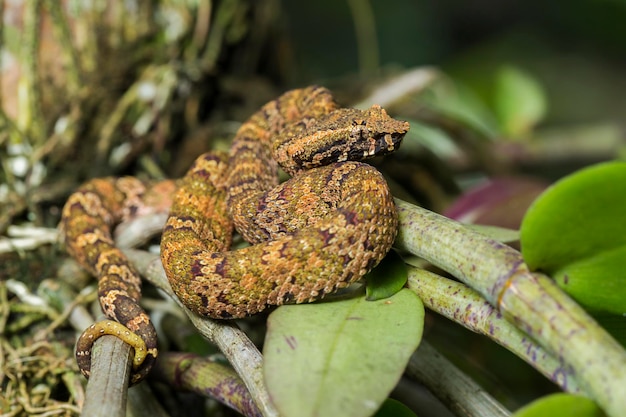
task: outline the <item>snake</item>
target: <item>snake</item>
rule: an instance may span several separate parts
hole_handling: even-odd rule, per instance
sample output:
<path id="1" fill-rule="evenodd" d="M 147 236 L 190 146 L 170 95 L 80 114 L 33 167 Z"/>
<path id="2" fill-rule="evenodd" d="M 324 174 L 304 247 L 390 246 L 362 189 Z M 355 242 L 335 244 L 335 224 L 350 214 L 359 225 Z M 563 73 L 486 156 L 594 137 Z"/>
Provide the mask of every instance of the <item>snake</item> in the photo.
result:
<path id="1" fill-rule="evenodd" d="M 340 107 L 329 90 L 318 85 L 289 91 L 266 104 L 241 125 L 234 137 L 229 152 L 209 152 L 198 157 L 184 176 L 177 181 L 145 182 L 133 177 L 91 179 L 70 195 L 63 209 L 60 225 L 68 253 L 98 279 L 98 296 L 103 312 L 110 320 L 97 323 L 84 331 L 77 341 L 76 356 L 80 370 L 88 378 L 90 374 L 91 352 L 94 341 L 103 334 L 115 334 L 135 348 L 131 384 L 136 384 L 148 374 L 158 355 L 155 330 L 147 314 L 139 304 L 141 280 L 136 270 L 114 243 L 111 230 L 122 220 L 145 213 L 170 210 L 161 238 L 161 260 L 172 289 L 183 304 L 196 314 L 216 319 L 241 318 L 259 313 L 270 307 L 286 304 L 312 302 L 356 282 L 377 265 L 391 248 L 397 232 L 398 218 L 392 195 L 382 174 L 363 160 L 396 151 L 409 128 L 408 122 L 393 119 L 377 104 L 366 110 Z M 246 247 L 230 250 L 234 229 L 250 244 Z M 279 182 L 279 168 L 291 176 L 287 181 Z"/>

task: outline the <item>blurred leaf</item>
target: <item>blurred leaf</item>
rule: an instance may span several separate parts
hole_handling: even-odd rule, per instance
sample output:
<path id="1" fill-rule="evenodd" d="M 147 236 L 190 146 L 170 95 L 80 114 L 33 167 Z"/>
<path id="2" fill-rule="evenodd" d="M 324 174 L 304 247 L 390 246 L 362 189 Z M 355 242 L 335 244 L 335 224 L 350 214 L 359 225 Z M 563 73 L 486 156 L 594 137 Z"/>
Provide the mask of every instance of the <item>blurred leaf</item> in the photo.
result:
<path id="1" fill-rule="evenodd" d="M 428 149 L 440 158 L 445 160 L 450 159 L 459 158 L 463 155 L 462 151 L 448 134 L 442 130 L 426 124 L 414 119 L 406 119 L 410 124 L 411 128 L 406 137 L 403 143 L 403 150 L 409 154 L 418 152 L 422 147 Z"/>
<path id="2" fill-rule="evenodd" d="M 495 108 L 503 133 L 510 137 L 519 137 L 528 134 L 538 122 L 542 120 L 546 113 L 546 97 L 541 85 L 529 74 L 516 67 L 506 66 L 499 70 L 496 76 L 495 103 Z"/>
<path id="3" fill-rule="evenodd" d="M 367 301 L 374 301 L 387 298 L 395 294 L 403 288 L 407 281 L 408 275 L 406 265 L 398 253 L 392 249 L 379 264 L 378 266 L 371 271 L 365 276 L 366 282 L 366 297 Z"/>
<path id="4" fill-rule="evenodd" d="M 553 276 L 561 287 L 583 305 L 593 310 L 611 312 L 620 314 L 626 312 L 626 269 L 624 263 L 626 252 L 626 223 L 624 215 L 626 211 L 626 164 L 622 162 L 611 162 L 588 167 L 558 181 L 535 201 L 525 216 L 521 228 L 522 255 L 532 269 L 540 269 Z"/>
<path id="5" fill-rule="evenodd" d="M 448 118 L 460 124 L 466 125 L 470 128 L 475 130 L 485 136 L 490 138 L 496 136 L 498 132 L 498 122 L 492 112 L 470 87 L 469 88 L 462 83 L 448 78 L 440 82 L 436 82 L 428 89 L 420 95 L 420 100 L 426 105 L 433 108 L 436 112 L 444 114 Z"/>
<path id="6" fill-rule="evenodd" d="M 282 416 L 286 417 L 329 416 L 356 417 L 372 415 L 381 405 L 398 382 L 411 355 L 418 346 L 423 330 L 424 309 L 420 299 L 410 290 L 404 289 L 391 297 L 377 301 L 366 301 L 364 296 L 347 299 L 311 304 L 283 306 L 277 309 L 269 316 L 267 337 L 264 348 L 264 370 L 266 383 L 272 399 Z"/>
<path id="7" fill-rule="evenodd" d="M 626 264 L 626 245 L 606 251 L 570 264 L 555 272 L 553 277 L 559 286 L 580 303 L 592 311 L 610 312 L 621 315 L 626 313 L 626 275 L 624 271 Z"/>
<path id="8" fill-rule="evenodd" d="M 624 217 L 626 202 L 626 162 L 608 162 L 585 168 L 559 180 L 544 192 L 530 207 L 522 223 L 521 234 L 524 258 L 531 268 L 552 272 L 574 261 L 626 244 L 626 223 Z"/>
<path id="9" fill-rule="evenodd" d="M 462 222 L 498 226 L 511 229 L 519 229 L 521 221 L 530 205 L 545 189 L 547 185 L 538 181 L 520 177 L 504 177 L 500 178 L 494 178 L 464 192 L 449 208 L 445 210 L 444 215 Z"/>
<path id="10" fill-rule="evenodd" d="M 591 400 L 585 397 L 562 393 L 558 393 L 541 398 L 518 410 L 512 417 L 544 417 L 548 416 L 571 417 L 604 417 L 605 413 Z"/>
<path id="11" fill-rule="evenodd" d="M 415 413 L 406 406 L 400 402 L 396 400 L 392 399 L 387 399 L 373 417 L 417 417 Z"/>

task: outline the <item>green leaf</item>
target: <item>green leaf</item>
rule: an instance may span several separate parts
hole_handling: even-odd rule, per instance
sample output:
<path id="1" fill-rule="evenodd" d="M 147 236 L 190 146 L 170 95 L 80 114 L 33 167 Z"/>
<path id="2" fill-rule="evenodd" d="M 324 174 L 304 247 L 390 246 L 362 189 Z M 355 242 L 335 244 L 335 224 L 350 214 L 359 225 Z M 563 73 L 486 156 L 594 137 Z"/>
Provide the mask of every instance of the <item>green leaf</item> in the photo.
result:
<path id="1" fill-rule="evenodd" d="M 463 83 L 443 76 L 441 81 L 434 83 L 425 91 L 419 97 L 420 103 L 433 110 L 438 114 L 443 115 L 445 120 L 452 123 L 456 126 L 462 126 L 464 129 L 480 131 L 480 136 L 489 137 L 495 137 L 498 133 L 498 123 L 491 111 L 485 104 L 481 98 L 477 96 L 474 90 Z M 431 137 L 427 142 L 433 141 Z M 423 133 L 419 129 L 418 134 Z M 429 148 L 428 144 L 424 144 Z"/>
<path id="2" fill-rule="evenodd" d="M 408 273 L 406 265 L 398 253 L 392 249 L 379 264 L 378 266 L 371 271 L 365 276 L 366 282 L 366 299 L 369 301 L 374 301 L 390 297 L 402 289 L 408 280 Z"/>
<path id="3" fill-rule="evenodd" d="M 608 312 L 622 315 L 626 313 L 626 291 L 623 287 L 626 282 L 626 275 L 624 271 L 626 264 L 626 245 L 624 245 L 572 263 L 554 272 L 554 278 L 558 285 L 576 300 L 591 311 Z"/>
<path id="4" fill-rule="evenodd" d="M 539 121 L 546 115 L 546 101 L 545 94 L 540 84 L 529 74 L 516 67 L 505 66 L 498 71 L 496 76 L 495 109 L 501 125 L 502 130 L 507 136 L 518 137 L 528 134 Z"/>
<path id="5" fill-rule="evenodd" d="M 392 399 L 387 399 L 373 417 L 417 417 L 415 413 L 410 409 L 399 401 Z"/>
<path id="6" fill-rule="evenodd" d="M 548 416 L 571 417 L 604 417 L 605 413 L 591 400 L 585 397 L 562 393 L 558 393 L 541 398 L 533 402 L 514 413 L 512 417 L 544 417 Z"/>
<path id="7" fill-rule="evenodd" d="M 578 171 L 560 180 L 542 194 L 528 210 L 521 226 L 521 238 L 524 258 L 531 268 L 540 268 L 548 272 L 553 271 L 573 261 L 592 256 L 598 253 L 626 244 L 626 224 L 624 217 L 626 206 L 626 162 L 609 162 L 592 166 Z"/>
<path id="8" fill-rule="evenodd" d="M 622 314 L 626 312 L 626 268 L 624 268 L 626 256 L 626 162 L 611 162 L 588 167 L 558 181 L 536 200 L 526 214 L 521 227 L 522 256 L 531 268 L 542 270 L 554 277 L 561 288 L 590 310 Z"/>
<path id="9" fill-rule="evenodd" d="M 420 299 L 408 289 L 404 289 L 391 297 L 377 301 L 366 301 L 364 296 L 312 304 L 282 306 L 274 311 L 268 318 L 268 330 L 264 348 L 264 371 L 266 383 L 273 402 L 283 417 L 331 416 L 354 417 L 370 416 L 378 409 L 399 380 L 410 357 L 419 344 L 423 330 L 424 308 Z"/>

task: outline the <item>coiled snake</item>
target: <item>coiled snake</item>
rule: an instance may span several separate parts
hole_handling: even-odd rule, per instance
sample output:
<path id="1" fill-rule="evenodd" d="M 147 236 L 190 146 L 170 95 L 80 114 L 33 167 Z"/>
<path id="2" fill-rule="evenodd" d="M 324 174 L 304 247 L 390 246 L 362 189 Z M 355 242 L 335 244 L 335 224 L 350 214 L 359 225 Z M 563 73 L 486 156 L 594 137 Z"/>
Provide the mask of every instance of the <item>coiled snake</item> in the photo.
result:
<path id="1" fill-rule="evenodd" d="M 177 182 L 170 213 L 161 239 L 161 259 L 173 289 L 184 304 L 198 314 L 219 319 L 244 317 L 280 304 L 310 302 L 358 280 L 379 262 L 389 250 L 396 235 L 397 213 L 390 191 L 381 174 L 371 166 L 357 161 L 395 151 L 409 128 L 408 123 L 392 119 L 377 105 L 365 111 L 338 107 L 329 91 L 322 87 L 313 86 L 288 92 L 265 105 L 239 128 L 228 155 L 211 153 L 200 156 L 185 176 Z M 83 374 L 89 375 L 91 346 L 96 338 L 105 333 L 124 335 L 135 348 L 135 365 L 131 383 L 137 383 L 148 373 L 157 355 L 155 331 L 147 315 L 139 305 L 140 279 L 133 267 L 114 245 L 110 229 L 122 219 L 166 206 L 173 189 L 171 182 L 146 184 L 132 177 L 90 180 L 70 196 L 63 210 L 61 224 L 68 252 L 84 267 L 99 278 L 99 299 L 105 315 L 126 327 L 108 321 L 86 330 L 77 342 L 77 360 Z M 233 226 L 252 246 L 229 252 Z M 278 165 L 293 178 L 279 185 L 277 177 Z"/>

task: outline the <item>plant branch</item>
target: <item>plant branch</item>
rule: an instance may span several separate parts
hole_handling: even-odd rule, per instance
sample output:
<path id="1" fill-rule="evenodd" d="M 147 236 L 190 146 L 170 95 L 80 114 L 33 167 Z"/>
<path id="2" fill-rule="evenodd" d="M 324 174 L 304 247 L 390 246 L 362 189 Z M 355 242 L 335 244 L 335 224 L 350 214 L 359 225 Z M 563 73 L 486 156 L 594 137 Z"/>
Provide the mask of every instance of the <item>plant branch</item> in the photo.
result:
<path id="1" fill-rule="evenodd" d="M 99 417 L 111 416 L 116 417 L 124 417 L 126 413 L 127 391 L 130 376 L 132 361 L 132 347 L 114 336 L 107 335 L 96 340 L 92 350 L 92 362 L 90 379 L 87 386 L 85 403 L 81 415 Z"/>
<path id="2" fill-rule="evenodd" d="M 505 417 L 511 415 L 508 410 L 486 392 L 469 377 L 443 356 L 426 341 L 422 340 L 418 349 L 411 357 L 407 369 L 408 375 L 423 383 L 445 406 L 457 416 L 468 417 Z"/>
<path id="3" fill-rule="evenodd" d="M 496 309 L 475 291 L 463 284 L 416 267 L 409 267 L 408 274 L 408 287 L 416 293 L 423 301 L 426 307 L 463 326 L 472 331 L 486 336 L 498 343 L 531 365 L 550 380 L 558 385 L 566 392 L 584 394 L 571 368 L 542 347 L 498 313 Z"/>
<path id="4" fill-rule="evenodd" d="M 169 352 L 159 358 L 151 375 L 177 389 L 194 392 L 204 396 L 210 396 L 217 399 L 224 404 L 248 417 L 261 417 L 260 412 L 252 400 L 241 379 L 232 368 L 221 364 L 210 359 L 189 353 L 175 353 Z"/>
<path id="5" fill-rule="evenodd" d="M 618 417 L 626 415 L 626 351 L 576 303 L 558 288 L 548 277 L 530 272 L 518 251 L 466 228 L 457 222 L 397 199 L 400 225 L 396 246 L 423 258 L 448 272 L 478 292 L 501 312 L 508 319 L 573 369 L 583 389 L 589 393 L 610 416 Z"/>

